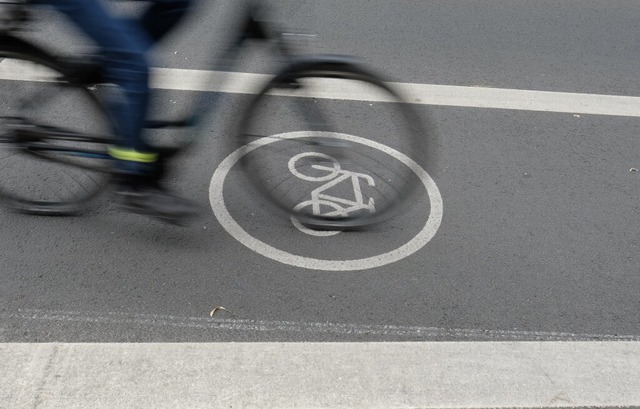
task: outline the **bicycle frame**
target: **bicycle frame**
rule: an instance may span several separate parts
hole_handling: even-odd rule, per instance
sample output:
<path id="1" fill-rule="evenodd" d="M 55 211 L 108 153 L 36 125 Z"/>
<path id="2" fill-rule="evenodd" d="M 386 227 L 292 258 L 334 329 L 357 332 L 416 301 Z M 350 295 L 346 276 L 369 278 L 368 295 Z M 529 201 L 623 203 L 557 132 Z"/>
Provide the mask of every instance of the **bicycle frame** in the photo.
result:
<path id="1" fill-rule="evenodd" d="M 110 172 L 102 166 L 98 167 L 65 160 L 61 155 L 48 156 L 46 152 L 102 159 L 113 159 L 104 150 L 82 149 L 71 149 L 44 142 L 43 140 L 59 140 L 85 142 L 103 145 L 115 143 L 113 138 L 101 135 L 85 135 L 54 127 L 30 124 L 20 124 L 22 118 L 15 117 L 17 125 L 13 128 L 16 133 L 16 145 L 27 152 L 49 160 L 67 163 L 87 169 L 105 172 Z M 217 60 L 215 72 L 229 71 L 248 42 L 257 41 L 271 45 L 270 50 L 283 59 L 285 65 L 291 64 L 293 57 L 292 47 L 286 42 L 286 33 L 273 31 L 267 23 L 255 17 L 262 8 L 256 3 L 250 2 L 244 11 L 242 29 L 237 37 Z M 188 115 L 173 120 L 148 120 L 145 125 L 145 129 L 183 128 L 192 127 L 201 122 L 201 118 L 212 110 L 211 101 L 204 103 L 204 98 L 195 97 L 193 107 Z M 10 29 L 0 32 L 0 42 L 11 45 L 18 50 L 28 50 L 32 55 L 44 54 L 43 51 L 11 33 L 20 30 L 18 23 Z M 157 147 L 165 159 L 169 158 L 193 145 L 199 139 L 194 131 L 191 137 L 186 137 L 179 145 L 172 147 Z M 20 25 L 30 19 L 24 7 L 24 2 L 16 1 L 11 2 L 23 17 L 19 20 Z M 75 79 L 69 76 L 58 79 L 63 82 L 78 83 Z M 65 60 L 58 56 L 54 56 L 61 63 Z M 96 67 L 89 66 L 83 68 L 92 69 Z M 81 85 L 93 85 L 90 83 L 81 83 Z"/>
<path id="2" fill-rule="evenodd" d="M 375 182 L 365 165 L 363 172 L 357 167 L 333 171 L 326 183 L 310 192 L 310 201 L 298 203 L 295 197 L 283 197 L 278 189 L 272 189 L 271 178 L 262 160 L 270 161 L 270 155 L 243 155 L 239 161 L 245 172 L 257 174 L 248 180 L 281 211 L 294 216 L 302 225 L 334 229 L 352 228 L 378 222 L 412 192 L 416 185 L 412 172 L 419 176 L 412 165 L 383 149 L 376 142 L 362 143 L 368 139 L 336 133 L 340 128 L 351 129 L 349 115 L 333 117 L 334 110 L 316 102 L 332 96 L 324 92 L 326 87 L 343 80 L 373 88 L 384 95 L 374 109 L 365 108 L 367 113 L 375 116 L 380 108 L 385 116 L 391 114 L 393 129 L 385 125 L 377 127 L 382 131 L 389 129 L 398 134 L 393 140 L 406 144 L 407 150 L 422 160 L 426 160 L 420 140 L 427 134 L 420 116 L 384 78 L 349 56 L 321 55 L 306 55 L 295 52 L 290 40 L 294 34 L 275 30 L 263 20 L 256 17 L 260 7 L 254 1 L 244 8 L 239 32 L 229 46 L 224 48 L 212 66 L 214 87 L 197 88 L 213 91 L 196 93 L 190 101 L 188 114 L 169 120 L 148 120 L 146 128 L 190 128 L 199 130 L 181 136 L 179 144 L 169 147 L 155 147 L 163 161 L 188 148 L 204 135 L 202 124 L 204 118 L 221 107 L 220 98 L 227 94 L 227 82 L 237 77 L 224 73 L 233 73 L 248 42 L 259 42 L 275 59 L 274 75 L 256 87 L 255 91 L 240 91 L 247 94 L 238 120 L 233 119 L 234 145 L 243 147 L 233 152 L 247 152 L 274 142 L 295 140 L 297 145 L 288 151 L 294 157 L 301 152 L 337 161 L 350 156 L 363 159 L 375 168 L 382 162 L 367 154 L 358 154 L 358 145 L 379 150 L 401 163 L 397 166 L 383 167 L 384 173 L 398 171 L 395 177 Z M 55 98 L 61 86 L 71 86 L 80 91 L 101 112 L 101 100 L 90 85 L 103 83 L 78 70 L 95 68 L 83 63 L 70 63 L 8 33 L 0 34 L 3 55 L 23 60 L 32 61 L 53 69 L 55 74 L 47 78 L 33 76 L 28 64 L 14 73 L 8 70 L 9 79 L 53 83 L 48 92 L 40 92 L 37 98 L 25 98 L 5 119 L 8 125 L 0 141 L 9 147 L 50 160 L 109 174 L 114 171 L 105 145 L 116 144 L 115 138 L 99 135 L 86 135 L 32 122 L 13 113 L 24 107 L 34 109 L 33 104 Z M 57 199 L 45 202 L 15 197 L 9 192 L 4 195 L 14 208 L 21 211 L 52 214 L 59 214 L 79 209 L 75 203 Z M 273 122 L 265 125 L 272 111 L 263 107 L 273 101 L 292 103 L 286 110 L 276 112 L 292 116 L 292 121 L 281 121 L 277 115 Z M 353 188 L 353 199 L 333 194 L 335 185 Z M 363 193 L 363 188 L 379 187 L 381 201 Z M 275 131 L 292 124 L 296 131 L 303 125 L 305 134 Z M 73 141 L 99 145 L 97 149 L 60 142 Z M 331 170 L 320 163 L 311 163 L 311 168 L 319 172 Z M 308 204 L 312 212 L 301 212 L 299 206 Z M 320 210 L 327 205 L 334 210 L 328 213 Z M 284 171 L 285 181 L 294 180 Z M 282 143 L 275 151 L 288 144 Z"/>
<path id="3" fill-rule="evenodd" d="M 255 42 L 260 43 L 272 53 L 274 60 L 282 59 L 282 67 L 292 66 L 296 62 L 311 58 L 317 59 L 319 56 L 309 57 L 302 57 L 286 38 L 297 35 L 285 31 L 257 17 L 264 8 L 255 1 L 248 1 L 244 7 L 241 28 L 235 38 L 220 54 L 215 60 L 212 71 L 221 73 L 233 71 L 241 53 L 245 50 L 248 43 Z M 177 128 L 196 125 L 200 119 L 216 108 L 216 100 L 212 104 L 210 99 L 205 100 L 205 96 L 194 98 L 194 106 L 189 110 L 190 114 L 176 120 L 164 121 L 148 121 L 146 129 Z M 199 138 L 193 137 L 188 139 L 179 147 L 180 151 L 192 145 Z M 224 88 L 225 83 L 221 83 L 219 88 Z M 290 84 L 292 88 L 298 84 Z"/>

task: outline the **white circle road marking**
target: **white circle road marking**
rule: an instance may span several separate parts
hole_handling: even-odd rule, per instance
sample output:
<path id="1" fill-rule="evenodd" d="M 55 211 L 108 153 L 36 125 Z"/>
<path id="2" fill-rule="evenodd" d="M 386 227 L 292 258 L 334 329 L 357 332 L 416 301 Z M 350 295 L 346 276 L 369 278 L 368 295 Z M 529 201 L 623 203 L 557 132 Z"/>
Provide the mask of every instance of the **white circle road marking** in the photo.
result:
<path id="1" fill-rule="evenodd" d="M 320 132 L 301 131 L 278 134 L 271 138 L 261 138 L 237 149 L 224 159 L 215 171 L 212 178 L 209 191 L 210 202 L 215 216 L 228 233 L 241 243 L 252 250 L 264 256 L 289 265 L 309 269 L 331 271 L 344 271 L 363 270 L 378 267 L 398 261 L 416 252 L 429 242 L 437 231 L 441 223 L 443 211 L 443 205 L 440 193 L 434 181 L 422 167 L 403 153 L 379 143 L 361 137 L 345 134 L 329 132 Z M 430 213 L 427 218 L 425 225 L 418 234 L 405 244 L 394 250 L 375 256 L 360 259 L 344 260 L 336 260 L 318 259 L 296 255 L 280 250 L 257 239 L 246 232 L 233 218 L 228 211 L 224 202 L 223 190 L 224 182 L 229 171 L 244 155 L 262 146 L 285 139 L 292 139 L 318 136 L 343 140 L 365 145 L 381 151 L 399 160 L 411 169 L 419 178 L 427 191 L 430 201 Z"/>

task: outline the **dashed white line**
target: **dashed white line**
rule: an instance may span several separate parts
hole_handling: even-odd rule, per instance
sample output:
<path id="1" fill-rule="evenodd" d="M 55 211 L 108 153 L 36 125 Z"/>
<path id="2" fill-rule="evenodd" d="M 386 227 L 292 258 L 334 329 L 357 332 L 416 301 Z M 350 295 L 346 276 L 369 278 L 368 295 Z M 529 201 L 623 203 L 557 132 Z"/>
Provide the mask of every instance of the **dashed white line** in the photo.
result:
<path id="1" fill-rule="evenodd" d="M 192 317 L 152 314 L 109 312 L 90 312 L 55 310 L 21 309 L 14 312 L 0 313 L 4 320 L 10 319 L 28 321 L 73 322 L 92 324 L 150 326 L 184 328 L 190 328 L 198 330 L 207 330 L 269 332 L 315 333 L 341 335 L 367 335 L 389 337 L 403 339 L 423 339 L 513 341 L 633 341 L 640 342 L 640 335 L 624 335 L 538 331 L 481 329 L 447 328 L 416 326 L 359 324 L 320 322 L 308 322 L 274 321 L 243 319 L 228 319 L 201 317 Z"/>

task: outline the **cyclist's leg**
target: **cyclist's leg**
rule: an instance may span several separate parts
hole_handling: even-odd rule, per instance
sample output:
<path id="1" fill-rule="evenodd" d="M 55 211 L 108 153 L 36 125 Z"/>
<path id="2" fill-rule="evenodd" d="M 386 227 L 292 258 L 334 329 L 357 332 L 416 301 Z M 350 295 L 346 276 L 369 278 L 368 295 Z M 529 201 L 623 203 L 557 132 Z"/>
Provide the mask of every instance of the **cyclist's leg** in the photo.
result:
<path id="1" fill-rule="evenodd" d="M 150 153 L 150 149 L 141 137 L 141 131 L 143 127 L 147 111 L 149 91 L 148 86 L 149 67 L 145 54 L 151 41 L 140 28 L 129 22 L 115 17 L 108 12 L 99 0 L 39 0 L 44 4 L 48 4 L 65 14 L 86 34 L 97 44 L 104 57 L 103 65 L 106 80 L 120 87 L 121 94 L 110 101 L 112 112 L 122 139 L 120 148 L 137 152 Z M 142 163 L 149 161 L 150 155 L 143 155 Z M 135 161 L 135 154 L 130 154 L 128 160 Z M 134 171 L 135 165 L 130 170 Z"/>
<path id="2" fill-rule="evenodd" d="M 107 81 L 116 84 L 121 91 L 111 103 L 111 107 L 121 139 L 121 144 L 110 152 L 118 161 L 117 167 L 121 172 L 119 194 L 126 208 L 176 222 L 197 212 L 197 207 L 185 200 L 174 196 L 165 191 L 157 183 L 161 175 L 161 165 L 157 154 L 146 144 L 141 135 L 147 113 L 149 92 L 148 84 L 149 68 L 145 54 L 152 42 L 142 28 L 133 22 L 115 17 L 106 10 L 99 0 L 39 0 L 40 3 L 51 5 L 65 14 L 98 45 L 104 58 L 103 65 Z"/>

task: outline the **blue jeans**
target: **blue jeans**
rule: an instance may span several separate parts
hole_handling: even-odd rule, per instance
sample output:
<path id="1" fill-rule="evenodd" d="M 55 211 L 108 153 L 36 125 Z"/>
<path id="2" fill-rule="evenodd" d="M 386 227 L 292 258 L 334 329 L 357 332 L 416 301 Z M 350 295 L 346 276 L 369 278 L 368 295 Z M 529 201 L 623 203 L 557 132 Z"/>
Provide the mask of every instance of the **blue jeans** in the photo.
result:
<path id="1" fill-rule="evenodd" d="M 101 0 L 37 0 L 38 3 L 48 5 L 67 15 L 75 25 L 97 44 L 100 50 L 106 82 L 116 84 L 121 90 L 121 96 L 110 102 L 110 109 L 115 120 L 122 147 L 140 152 L 152 152 L 152 148 L 146 144 L 142 136 L 142 132 L 148 109 L 149 99 L 149 67 L 147 52 L 153 44 L 164 36 L 188 10 L 192 0 L 151 0 L 146 2 L 151 3 L 146 12 L 137 20 L 124 19 L 112 15 L 103 5 Z"/>

